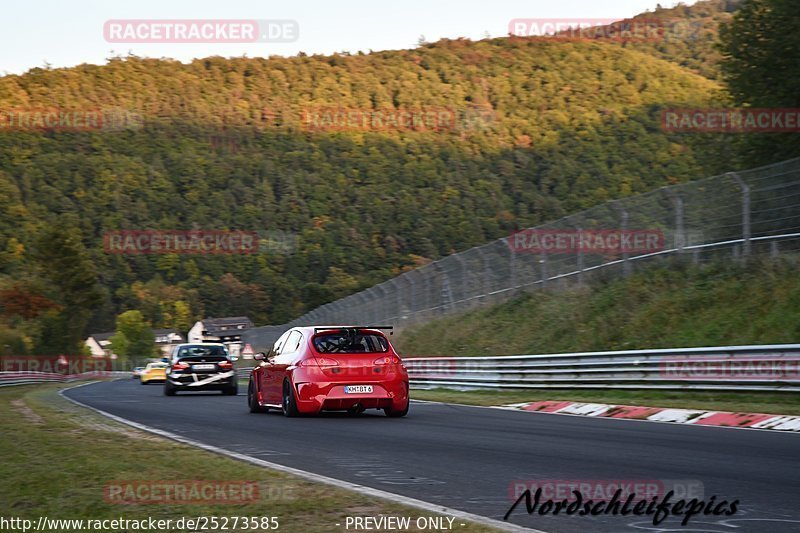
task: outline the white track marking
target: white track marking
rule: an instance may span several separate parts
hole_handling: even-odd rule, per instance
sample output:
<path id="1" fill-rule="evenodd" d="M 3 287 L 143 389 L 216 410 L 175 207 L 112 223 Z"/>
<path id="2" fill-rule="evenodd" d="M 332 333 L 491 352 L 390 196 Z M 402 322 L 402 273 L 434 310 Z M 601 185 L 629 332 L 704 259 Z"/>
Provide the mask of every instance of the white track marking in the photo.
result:
<path id="1" fill-rule="evenodd" d="M 81 402 L 62 394 L 71 389 L 93 384 L 98 382 L 88 382 L 64 389 L 59 390 L 59 395 L 76 404 L 123 424 L 185 444 L 241 461 L 289 474 L 314 482 L 321 483 L 356 492 L 368 496 L 434 513 L 443 514 L 506 531 L 536 533 L 547 533 L 541 530 L 532 529 L 424 501 L 378 489 L 340 480 L 256 458 L 197 441 L 163 430 L 142 424 L 117 416 Z"/>

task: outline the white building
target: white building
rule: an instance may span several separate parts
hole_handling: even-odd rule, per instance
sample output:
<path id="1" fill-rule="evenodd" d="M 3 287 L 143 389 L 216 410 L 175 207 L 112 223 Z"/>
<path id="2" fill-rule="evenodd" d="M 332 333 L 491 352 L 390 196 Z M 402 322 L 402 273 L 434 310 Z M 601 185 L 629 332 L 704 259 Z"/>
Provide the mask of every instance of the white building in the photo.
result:
<path id="1" fill-rule="evenodd" d="M 226 345 L 231 355 L 235 357 L 239 357 L 241 352 L 242 344 L 242 333 L 248 329 L 254 327 L 253 322 L 246 316 L 239 317 L 207 318 L 197 322 L 189 331 L 188 336 L 188 342 L 192 343 L 213 342 L 220 342 Z"/>
<path id="2" fill-rule="evenodd" d="M 157 329 L 153 331 L 155 344 L 159 347 L 164 356 L 169 356 L 174 346 L 185 342 L 184 336 L 178 330 L 172 329 Z"/>

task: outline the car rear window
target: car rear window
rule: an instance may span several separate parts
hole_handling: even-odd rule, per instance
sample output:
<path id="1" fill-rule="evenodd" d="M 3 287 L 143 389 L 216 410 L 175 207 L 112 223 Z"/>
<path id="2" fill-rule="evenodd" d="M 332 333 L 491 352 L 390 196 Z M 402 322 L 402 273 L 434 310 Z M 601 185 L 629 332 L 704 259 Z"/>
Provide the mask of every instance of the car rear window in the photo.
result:
<path id="1" fill-rule="evenodd" d="M 227 358 L 228 354 L 225 348 L 221 346 L 207 346 L 199 345 L 197 346 L 186 346 L 179 349 L 177 356 L 181 359 L 201 358 L 211 360 L 222 360 Z"/>
<path id="2" fill-rule="evenodd" d="M 318 353 L 339 353 L 344 354 L 353 353 L 378 353 L 387 352 L 389 347 L 388 342 L 383 336 L 377 334 L 367 333 L 358 333 L 354 334 L 345 331 L 338 333 L 326 333 L 315 336 L 313 340 L 314 347 Z"/>

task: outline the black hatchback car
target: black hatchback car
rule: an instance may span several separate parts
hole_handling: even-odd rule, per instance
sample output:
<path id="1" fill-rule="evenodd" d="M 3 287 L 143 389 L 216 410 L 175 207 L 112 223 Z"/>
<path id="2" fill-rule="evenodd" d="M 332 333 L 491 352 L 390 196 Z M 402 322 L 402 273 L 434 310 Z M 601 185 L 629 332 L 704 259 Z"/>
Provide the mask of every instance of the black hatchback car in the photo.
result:
<path id="1" fill-rule="evenodd" d="M 189 391 L 218 390 L 227 395 L 236 395 L 238 391 L 238 380 L 233 362 L 224 344 L 204 343 L 202 344 L 180 344 L 173 349 L 164 387 L 164 395 L 173 396 L 179 391 Z"/>

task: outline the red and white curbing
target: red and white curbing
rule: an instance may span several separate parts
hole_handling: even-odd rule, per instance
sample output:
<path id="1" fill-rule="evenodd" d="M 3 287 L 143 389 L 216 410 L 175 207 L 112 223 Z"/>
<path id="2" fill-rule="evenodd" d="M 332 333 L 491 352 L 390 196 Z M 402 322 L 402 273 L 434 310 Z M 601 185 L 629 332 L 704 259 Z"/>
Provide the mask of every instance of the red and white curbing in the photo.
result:
<path id="1" fill-rule="evenodd" d="M 503 407 L 533 412 L 624 419 L 630 419 L 709 426 L 714 426 L 800 432 L 800 416 L 785 416 L 755 413 L 740 413 L 713 411 L 602 404 L 596 403 L 582 403 L 566 401 L 540 401 L 527 403 L 511 404 Z"/>

